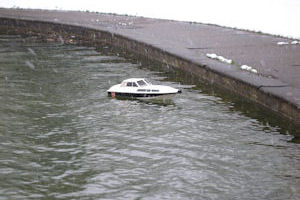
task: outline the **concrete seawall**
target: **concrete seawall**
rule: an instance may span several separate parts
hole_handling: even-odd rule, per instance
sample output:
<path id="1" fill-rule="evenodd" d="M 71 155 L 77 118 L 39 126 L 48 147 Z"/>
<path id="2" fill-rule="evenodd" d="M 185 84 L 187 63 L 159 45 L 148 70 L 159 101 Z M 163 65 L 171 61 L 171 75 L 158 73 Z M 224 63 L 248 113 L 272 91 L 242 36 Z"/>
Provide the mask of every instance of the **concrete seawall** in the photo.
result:
<path id="1" fill-rule="evenodd" d="M 32 35 L 59 40 L 69 43 L 83 44 L 93 46 L 111 45 L 116 48 L 122 49 L 139 57 L 155 61 L 177 68 L 216 86 L 231 91 L 263 106 L 300 125 L 300 44 L 289 39 L 232 29 L 209 25 L 134 17 L 78 12 L 30 10 L 22 10 L 0 9 L 0 30 L 8 33 Z M 251 66 L 257 73 L 241 69 L 242 65 Z M 224 63 L 221 57 L 212 56 L 214 54 L 226 58 Z M 227 59 L 231 59 L 232 63 L 226 63 Z"/>

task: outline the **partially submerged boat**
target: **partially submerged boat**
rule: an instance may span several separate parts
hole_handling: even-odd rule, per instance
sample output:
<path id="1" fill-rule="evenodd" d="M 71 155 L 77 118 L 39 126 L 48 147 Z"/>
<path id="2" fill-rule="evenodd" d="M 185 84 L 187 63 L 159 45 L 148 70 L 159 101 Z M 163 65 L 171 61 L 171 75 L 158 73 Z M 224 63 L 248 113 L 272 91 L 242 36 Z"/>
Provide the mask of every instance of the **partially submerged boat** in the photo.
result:
<path id="1" fill-rule="evenodd" d="M 124 80 L 121 84 L 119 84 L 115 85 L 110 88 L 107 91 L 109 96 L 113 98 L 117 97 L 122 98 L 128 98 L 147 99 L 169 99 L 176 95 L 177 93 L 181 93 L 181 90 L 179 90 L 169 86 L 159 85 L 154 85 L 148 80 L 144 78 L 132 78 Z"/>

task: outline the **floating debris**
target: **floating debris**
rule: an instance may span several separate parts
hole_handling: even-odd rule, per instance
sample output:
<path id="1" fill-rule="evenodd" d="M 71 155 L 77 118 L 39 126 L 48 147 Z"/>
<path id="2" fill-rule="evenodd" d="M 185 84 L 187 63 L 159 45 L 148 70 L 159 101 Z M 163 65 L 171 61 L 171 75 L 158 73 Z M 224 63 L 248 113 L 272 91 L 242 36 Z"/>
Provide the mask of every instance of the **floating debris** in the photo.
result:
<path id="1" fill-rule="evenodd" d="M 47 42 L 52 42 L 56 41 L 52 38 L 47 38 L 47 40 L 46 38 Z"/>
<path id="2" fill-rule="evenodd" d="M 71 44 L 75 44 L 74 40 L 72 39 L 70 39 L 66 41 L 68 42 L 66 43 Z"/>
<path id="3" fill-rule="evenodd" d="M 53 68 L 52 69 L 54 73 L 58 73 L 57 69 Z"/>
<path id="4" fill-rule="evenodd" d="M 65 44 L 64 43 L 64 41 L 62 37 L 60 35 L 59 38 L 61 45 Z"/>
<path id="5" fill-rule="evenodd" d="M 207 54 L 205 55 L 209 58 L 218 60 L 225 63 L 231 64 L 234 62 L 230 59 L 224 58 L 223 56 L 219 56 L 213 53 L 211 54 Z"/>
<path id="6" fill-rule="evenodd" d="M 25 63 L 30 69 L 35 70 L 35 67 L 30 61 L 26 60 Z"/>
<path id="7" fill-rule="evenodd" d="M 26 49 L 33 55 L 36 56 L 36 54 L 33 49 L 29 48 Z"/>

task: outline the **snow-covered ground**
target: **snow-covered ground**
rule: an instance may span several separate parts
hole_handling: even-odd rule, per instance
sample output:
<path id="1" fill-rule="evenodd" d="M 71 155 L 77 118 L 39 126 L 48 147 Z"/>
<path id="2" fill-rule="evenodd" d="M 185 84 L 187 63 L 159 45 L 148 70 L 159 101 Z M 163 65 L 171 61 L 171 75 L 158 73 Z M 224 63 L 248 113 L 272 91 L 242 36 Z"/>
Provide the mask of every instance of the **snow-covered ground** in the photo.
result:
<path id="1" fill-rule="evenodd" d="M 207 23 L 256 31 L 300 39 L 300 0 L 224 0 L 143 0 L 86 0 L 82 1 L 70 0 L 53 0 L 49 1 L 37 0 L 0 0 L 0 7 L 10 8 L 17 7 L 22 8 L 68 10 L 94 11 L 106 13 L 112 13 L 133 15 L 157 18 L 169 19 Z"/>

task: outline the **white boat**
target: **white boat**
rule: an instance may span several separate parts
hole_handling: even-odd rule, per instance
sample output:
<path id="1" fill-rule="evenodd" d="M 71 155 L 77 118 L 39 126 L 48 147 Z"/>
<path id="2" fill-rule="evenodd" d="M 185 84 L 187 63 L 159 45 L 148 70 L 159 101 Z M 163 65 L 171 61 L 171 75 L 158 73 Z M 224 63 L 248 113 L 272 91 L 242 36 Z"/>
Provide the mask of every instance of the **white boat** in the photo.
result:
<path id="1" fill-rule="evenodd" d="M 169 86 L 158 85 L 154 85 L 149 81 L 147 79 L 141 78 L 131 78 L 125 80 L 120 84 L 115 85 L 110 88 L 107 91 L 109 96 L 113 98 L 118 97 L 123 98 L 127 98 L 148 99 L 169 99 L 176 95 L 177 93 L 181 93 L 181 90 L 179 90 Z"/>

